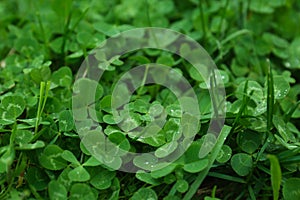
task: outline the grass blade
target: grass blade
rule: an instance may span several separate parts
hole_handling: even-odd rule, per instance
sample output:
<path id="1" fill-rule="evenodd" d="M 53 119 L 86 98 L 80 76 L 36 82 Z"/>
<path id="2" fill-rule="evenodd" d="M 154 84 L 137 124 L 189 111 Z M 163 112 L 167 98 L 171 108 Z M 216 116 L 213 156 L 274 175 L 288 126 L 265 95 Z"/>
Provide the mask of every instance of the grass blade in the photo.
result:
<path id="1" fill-rule="evenodd" d="M 248 185 L 248 190 L 251 200 L 256 200 L 256 197 L 252 187 L 250 186 L 252 185 Z"/>
<path id="2" fill-rule="evenodd" d="M 40 89 L 39 100 L 37 114 L 35 128 L 35 135 L 37 134 L 38 128 L 40 121 L 41 115 L 44 109 L 48 95 L 48 93 L 50 89 L 51 82 L 49 80 L 47 83 L 43 82 L 40 83 Z"/>
<path id="3" fill-rule="evenodd" d="M 282 177 L 280 165 L 278 160 L 276 156 L 274 155 L 268 155 L 267 157 L 269 158 L 270 162 L 271 181 L 273 192 L 273 200 L 278 200 L 279 198 L 279 193 L 281 182 Z"/>
<path id="4" fill-rule="evenodd" d="M 183 199 L 184 200 L 190 200 L 194 195 L 197 191 L 200 186 L 207 175 L 216 158 L 224 143 L 226 139 L 230 132 L 231 128 L 232 127 L 228 126 L 225 125 L 222 129 L 220 134 L 215 145 L 212 150 L 209 159 L 209 164 L 207 168 L 199 173 L 199 174 L 195 180 L 190 187 L 189 191 L 186 194 Z"/>
<path id="5" fill-rule="evenodd" d="M 272 128 L 273 111 L 274 103 L 274 85 L 272 72 L 272 68 L 269 60 L 266 61 L 269 63 L 268 71 L 267 82 L 267 131 L 270 132 Z"/>
<path id="6" fill-rule="evenodd" d="M 269 143 L 268 141 L 270 137 L 270 133 L 273 126 L 273 118 L 274 100 L 274 83 L 273 79 L 272 68 L 269 59 L 266 61 L 270 64 L 268 66 L 267 85 L 267 132 L 267 136 L 264 142 L 264 144 L 260 151 L 259 151 L 258 155 L 256 159 L 258 161 L 261 157 L 267 147 L 268 147 Z"/>
<path id="7" fill-rule="evenodd" d="M 209 176 L 221 179 L 227 180 L 232 182 L 243 183 L 248 183 L 243 179 L 241 178 L 228 175 L 215 172 L 209 172 L 208 174 Z"/>
<path id="8" fill-rule="evenodd" d="M 40 120 L 40 116 L 43 103 L 43 98 L 45 87 L 45 82 L 41 82 L 40 85 L 40 89 L 39 100 L 37 114 L 35 128 L 35 132 L 33 133 L 37 134 L 39 122 Z"/>

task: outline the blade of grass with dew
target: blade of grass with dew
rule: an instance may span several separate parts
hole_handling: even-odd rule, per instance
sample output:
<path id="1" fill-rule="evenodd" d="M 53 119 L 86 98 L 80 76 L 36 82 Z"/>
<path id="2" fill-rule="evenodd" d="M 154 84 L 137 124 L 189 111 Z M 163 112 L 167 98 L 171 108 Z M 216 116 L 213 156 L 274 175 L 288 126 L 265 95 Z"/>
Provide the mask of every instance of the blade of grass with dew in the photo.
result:
<path id="1" fill-rule="evenodd" d="M 267 59 L 268 65 L 267 85 L 267 132 L 267 136 L 264 142 L 264 144 L 260 151 L 259 152 L 256 159 L 258 161 L 263 153 L 267 147 L 269 143 L 268 141 L 270 136 L 270 134 L 273 124 L 272 119 L 273 121 L 273 116 L 274 98 L 274 83 L 273 79 L 272 68 L 269 59 Z"/>
<path id="2" fill-rule="evenodd" d="M 216 158 L 224 143 L 231 130 L 231 127 L 226 125 L 222 128 L 222 129 L 220 134 L 211 152 L 209 159 L 209 163 L 207 168 L 200 172 L 196 179 L 195 180 L 190 187 L 190 188 L 184 197 L 183 200 L 188 200 L 192 198 L 197 191 L 200 186 L 207 175 Z"/>
<path id="3" fill-rule="evenodd" d="M 282 177 L 280 165 L 278 160 L 276 156 L 274 155 L 270 155 L 266 156 L 268 157 L 270 161 L 270 165 L 271 181 L 273 192 L 273 200 L 278 200 L 279 198 L 279 193 L 281 182 Z"/>
<path id="4" fill-rule="evenodd" d="M 273 111 L 274 103 L 274 84 L 272 72 L 272 68 L 269 60 L 266 61 L 269 63 L 268 69 L 267 84 L 267 130 L 270 134 L 270 132 L 272 128 Z"/>

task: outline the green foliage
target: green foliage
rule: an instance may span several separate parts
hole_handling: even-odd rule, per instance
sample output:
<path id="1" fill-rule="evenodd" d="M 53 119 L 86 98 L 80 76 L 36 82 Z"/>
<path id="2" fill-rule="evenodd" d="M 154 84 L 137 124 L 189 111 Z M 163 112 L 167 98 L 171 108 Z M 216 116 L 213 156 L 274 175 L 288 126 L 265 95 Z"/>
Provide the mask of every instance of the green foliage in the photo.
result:
<path id="1" fill-rule="evenodd" d="M 49 182 L 48 186 L 49 198 L 52 200 L 62 200 L 67 198 L 67 191 L 64 185 L 61 183 L 55 180 L 51 180 L 53 181 Z"/>
<path id="2" fill-rule="evenodd" d="M 283 195 L 284 199 L 298 199 L 300 197 L 300 193 L 298 185 L 299 185 L 300 181 L 300 179 L 298 178 L 290 178 L 286 180 L 283 186 Z"/>
<path id="3" fill-rule="evenodd" d="M 171 0 L 112 0 L 21 1 L 0 1 L 0 199 L 48 199 L 52 200 L 135 199 L 270 199 L 299 199 L 300 141 L 299 121 L 300 115 L 300 75 L 300 28 L 300 2 L 295 0 L 273 0 L 205 1 L 191 0 L 187 1 Z M 106 39 L 126 30 L 140 27 L 164 27 L 183 33 L 199 42 L 213 59 L 219 70 L 226 92 L 226 107 L 225 125 L 219 135 L 207 130 L 210 122 L 218 128 L 211 119 L 214 111 L 218 110 L 211 98 L 205 78 L 190 63 L 176 55 L 156 49 L 145 49 L 128 53 L 120 57 L 111 58 L 107 55 L 93 51 Z M 151 63 L 165 65 L 174 70 L 174 74 L 166 76 L 175 82 L 181 76 L 187 80 L 196 94 L 199 105 L 189 96 L 189 90 L 179 100 L 171 89 L 161 85 L 145 84 L 132 93 L 131 97 L 125 105 L 118 105 L 132 92 L 129 88 L 135 84 L 131 77 L 125 77 L 128 84 L 116 85 L 121 76 L 136 66 Z M 90 54 L 94 55 L 85 65 L 93 65 L 93 59 L 97 59 L 108 65 L 98 65 L 97 69 L 106 70 L 99 82 L 89 79 L 95 73 L 88 71 L 78 72 L 83 60 Z M 154 81 L 165 78 L 165 74 L 153 71 L 143 75 Z M 183 55 L 193 56 L 193 50 L 187 45 L 183 45 L 177 50 Z M 162 35 L 160 43 L 167 45 L 178 39 Z M 123 165 L 139 171 L 135 174 L 126 173 L 118 170 Z M 145 154 L 131 159 L 123 157 L 127 151 Z M 189 114 L 198 109 L 201 113 L 200 120 Z M 173 162 L 168 164 L 168 159 L 179 153 L 183 153 Z M 121 106 L 127 111 L 113 110 L 112 106 Z M 112 92 L 115 88 L 118 92 L 117 98 L 113 99 Z M 96 144 L 97 137 L 109 142 Z M 186 152 L 182 149 L 185 142 L 190 144 Z M 82 139 L 90 140 L 89 145 L 83 145 Z M 149 34 L 149 39 L 153 41 L 158 39 Z M 98 125 L 99 129 L 91 130 L 87 129 Z M 194 137 L 192 141 L 180 139 Z M 140 39 L 137 35 L 131 37 L 135 40 Z M 181 102 L 187 111 L 182 111 Z M 76 80 L 80 74 L 82 78 Z"/>
<path id="4" fill-rule="evenodd" d="M 279 198 L 279 193 L 281 182 L 282 177 L 280 165 L 278 160 L 276 156 L 272 155 L 268 155 L 268 157 L 270 160 L 271 165 L 270 168 L 271 176 L 271 180 L 273 192 L 273 199 L 276 200 Z"/>
<path id="5" fill-rule="evenodd" d="M 156 194 L 155 191 L 151 190 L 153 189 L 146 188 L 142 188 L 140 189 L 136 192 L 134 194 L 131 199 L 134 200 L 146 200 L 151 199 L 156 200 L 158 199 Z"/>
<path id="6" fill-rule="evenodd" d="M 51 170 L 59 170 L 64 168 L 68 165 L 67 164 L 63 158 L 62 159 L 61 155 L 63 152 L 63 151 L 59 146 L 55 145 L 48 145 L 43 151 L 40 156 L 39 159 L 40 164 L 45 168 Z"/>

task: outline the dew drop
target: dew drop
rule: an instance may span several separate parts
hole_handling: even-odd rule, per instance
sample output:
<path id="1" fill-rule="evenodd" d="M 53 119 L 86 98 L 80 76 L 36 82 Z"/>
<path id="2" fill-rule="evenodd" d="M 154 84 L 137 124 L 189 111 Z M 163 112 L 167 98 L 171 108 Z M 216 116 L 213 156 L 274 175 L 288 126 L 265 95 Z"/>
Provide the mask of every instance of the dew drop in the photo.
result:
<path id="1" fill-rule="evenodd" d="M 292 67 L 290 66 L 292 65 L 288 62 L 285 62 L 285 66 L 288 68 Z"/>

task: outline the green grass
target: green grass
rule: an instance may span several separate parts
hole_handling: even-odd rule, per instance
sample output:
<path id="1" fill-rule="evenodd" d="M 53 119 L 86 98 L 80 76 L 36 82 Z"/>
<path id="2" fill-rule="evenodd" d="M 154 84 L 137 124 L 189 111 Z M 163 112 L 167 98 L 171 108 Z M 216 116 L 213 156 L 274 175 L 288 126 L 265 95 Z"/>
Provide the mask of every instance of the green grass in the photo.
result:
<path id="1" fill-rule="evenodd" d="M 300 199 L 300 125 L 300 75 L 300 31 L 297 27 L 300 20 L 300 2 L 295 0 L 262 1 L 258 0 L 233 1 L 225 0 L 216 1 L 196 0 L 84 0 L 50 1 L 13 0 L 0 2 L 0 199 L 48 199 L 52 200 L 77 199 L 162 199 L 166 200 L 193 199 L 215 200 L 220 199 Z M 124 31 L 148 26 L 167 28 L 185 34 L 202 45 L 217 66 L 219 72 L 212 71 L 213 77 L 202 77 L 195 67 L 178 55 L 156 49 L 144 49 L 130 52 L 118 57 L 112 57 L 96 49 L 105 40 Z M 129 36 L 137 40 L 151 38 L 158 47 L 168 42 L 172 45 L 177 38 L 168 37 L 159 42 L 163 36 L 150 32 L 143 38 L 142 34 Z M 178 100 L 174 92 L 186 80 L 192 87 Z M 180 54 L 192 57 L 198 52 L 183 44 L 177 49 Z M 129 71 L 143 64 L 146 70 L 139 75 L 140 81 L 135 81 Z M 174 88 L 168 88 L 161 84 L 147 84 L 147 81 L 165 80 L 173 84 Z M 93 80 L 95 68 L 104 71 L 100 81 Z M 222 83 L 226 92 L 225 98 L 209 91 L 222 89 Z M 220 122 L 223 102 L 226 106 L 224 126 Z M 169 66 L 160 71 L 155 71 L 152 63 Z M 168 166 L 159 159 L 177 157 Z M 132 158 L 123 156 L 128 152 L 145 154 Z M 121 169 L 125 166 L 139 173 L 129 173 Z M 115 50 L 123 46 L 124 41 L 114 43 Z M 202 63 L 207 61 L 201 57 L 194 59 Z M 221 85 L 216 78 L 219 74 L 223 80 Z M 118 107 L 129 96 L 128 102 Z M 82 62 L 87 66 L 83 71 Z M 97 62 L 104 65 L 93 66 Z M 194 116 L 199 111 L 202 115 Z M 90 130 L 91 126 L 98 129 Z M 143 132 L 138 130 L 146 127 Z M 188 149 L 183 149 L 189 143 Z"/>

